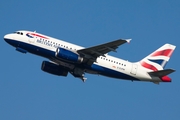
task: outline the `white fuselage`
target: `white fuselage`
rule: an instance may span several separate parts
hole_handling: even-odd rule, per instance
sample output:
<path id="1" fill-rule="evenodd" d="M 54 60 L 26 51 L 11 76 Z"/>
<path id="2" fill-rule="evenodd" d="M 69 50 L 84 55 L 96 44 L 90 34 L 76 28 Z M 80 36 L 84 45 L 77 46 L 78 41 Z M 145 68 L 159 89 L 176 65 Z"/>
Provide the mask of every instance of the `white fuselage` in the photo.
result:
<path id="1" fill-rule="evenodd" d="M 99 74 L 110 77 L 122 79 L 135 80 L 145 81 L 158 82 L 162 82 L 160 78 L 158 77 L 153 77 L 146 73 L 150 71 L 151 71 L 141 66 L 139 62 L 133 63 L 114 57 L 106 54 L 105 57 L 101 56 L 97 58 L 96 62 L 95 62 L 90 66 L 86 65 L 76 64 L 66 61 L 58 60 L 55 56 L 56 51 L 58 47 L 64 48 L 71 51 L 76 51 L 82 49 L 84 49 L 84 47 L 79 46 L 60 40 L 44 35 L 38 33 L 34 33 L 29 31 L 18 31 L 24 35 L 18 34 L 14 34 L 16 33 L 6 35 L 4 38 L 7 42 L 15 47 L 19 47 L 26 50 L 31 53 L 47 58 L 59 65 L 63 66 L 69 69 L 70 70 L 72 70 L 77 66 L 83 67 L 84 71 L 85 72 L 93 74 Z"/>

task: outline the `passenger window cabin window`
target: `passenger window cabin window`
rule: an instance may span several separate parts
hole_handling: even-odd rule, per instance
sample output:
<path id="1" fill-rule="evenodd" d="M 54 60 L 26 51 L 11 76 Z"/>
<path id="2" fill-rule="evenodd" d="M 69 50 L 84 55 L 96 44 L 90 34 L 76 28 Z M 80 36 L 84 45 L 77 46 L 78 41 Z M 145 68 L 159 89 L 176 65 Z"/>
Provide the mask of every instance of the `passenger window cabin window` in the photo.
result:
<path id="1" fill-rule="evenodd" d="M 23 35 L 22 31 L 21 34 L 22 35 Z"/>

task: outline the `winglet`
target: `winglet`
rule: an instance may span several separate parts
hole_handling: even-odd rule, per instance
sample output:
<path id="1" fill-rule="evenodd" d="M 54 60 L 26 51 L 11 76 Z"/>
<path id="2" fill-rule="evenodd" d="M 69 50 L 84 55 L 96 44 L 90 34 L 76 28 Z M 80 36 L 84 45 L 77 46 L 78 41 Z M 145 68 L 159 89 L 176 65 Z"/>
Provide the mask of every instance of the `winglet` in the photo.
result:
<path id="1" fill-rule="evenodd" d="M 133 39 L 126 39 L 127 42 L 130 43 L 130 41 Z"/>
<path id="2" fill-rule="evenodd" d="M 85 80 L 88 78 L 82 78 L 83 83 L 85 83 Z"/>

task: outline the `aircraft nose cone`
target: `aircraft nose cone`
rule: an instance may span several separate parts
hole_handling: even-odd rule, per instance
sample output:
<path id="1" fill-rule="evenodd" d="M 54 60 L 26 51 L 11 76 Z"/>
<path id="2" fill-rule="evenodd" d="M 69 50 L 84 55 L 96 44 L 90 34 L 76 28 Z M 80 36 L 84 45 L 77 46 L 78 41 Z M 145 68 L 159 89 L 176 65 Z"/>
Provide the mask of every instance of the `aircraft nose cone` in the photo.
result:
<path id="1" fill-rule="evenodd" d="M 4 40 L 9 44 L 12 45 L 13 39 L 12 35 L 10 34 L 8 34 L 4 36 Z"/>
<path id="2" fill-rule="evenodd" d="M 8 34 L 4 36 L 4 39 L 7 43 L 8 38 L 9 40 L 10 38 L 9 34 Z"/>

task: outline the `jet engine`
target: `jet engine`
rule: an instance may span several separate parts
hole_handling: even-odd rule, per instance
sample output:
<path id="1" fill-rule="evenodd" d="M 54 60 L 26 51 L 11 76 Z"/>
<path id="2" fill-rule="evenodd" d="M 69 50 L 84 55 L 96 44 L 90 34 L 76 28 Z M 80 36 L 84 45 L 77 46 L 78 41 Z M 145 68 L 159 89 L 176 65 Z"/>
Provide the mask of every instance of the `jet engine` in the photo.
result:
<path id="1" fill-rule="evenodd" d="M 48 73 L 60 76 L 67 76 L 68 72 L 68 71 L 63 69 L 59 66 L 58 65 L 51 62 L 45 61 L 42 62 L 41 70 Z"/>
<path id="2" fill-rule="evenodd" d="M 83 62 L 83 58 L 82 57 L 81 58 L 79 54 L 69 50 L 62 48 L 57 48 L 55 56 L 60 59 L 66 60 L 70 62 L 78 63 L 82 63 Z"/>

